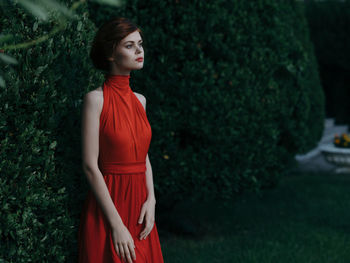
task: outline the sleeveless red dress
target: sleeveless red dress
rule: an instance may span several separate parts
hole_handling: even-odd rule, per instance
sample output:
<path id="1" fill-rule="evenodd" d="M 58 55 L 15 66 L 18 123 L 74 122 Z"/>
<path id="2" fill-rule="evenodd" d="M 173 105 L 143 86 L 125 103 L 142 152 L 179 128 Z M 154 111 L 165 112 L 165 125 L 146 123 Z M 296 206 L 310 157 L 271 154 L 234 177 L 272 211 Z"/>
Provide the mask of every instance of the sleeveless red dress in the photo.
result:
<path id="1" fill-rule="evenodd" d="M 142 206 L 147 198 L 147 191 L 145 174 L 146 168 L 146 159 L 152 135 L 151 128 L 144 109 L 141 103 L 129 86 L 130 75 L 110 75 L 106 74 L 103 86 L 103 95 L 104 99 L 102 111 L 100 116 L 98 165 L 115 206 L 124 224 L 128 229 L 134 240 L 135 245 L 136 263 L 163 263 L 163 260 L 159 238 L 155 222 L 149 235 L 143 240 L 138 239 L 145 226 L 145 218 L 142 224 L 138 224 Z M 119 263 L 123 262 L 116 252 L 113 243 L 110 227 L 90 188 L 81 213 L 78 237 L 79 263 Z"/>

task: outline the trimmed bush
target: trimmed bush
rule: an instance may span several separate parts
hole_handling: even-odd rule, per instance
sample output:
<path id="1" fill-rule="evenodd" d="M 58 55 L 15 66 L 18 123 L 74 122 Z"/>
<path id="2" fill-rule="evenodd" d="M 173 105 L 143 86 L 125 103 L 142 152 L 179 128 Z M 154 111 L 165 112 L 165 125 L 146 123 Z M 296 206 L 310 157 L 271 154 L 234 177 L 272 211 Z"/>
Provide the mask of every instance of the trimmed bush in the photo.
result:
<path id="1" fill-rule="evenodd" d="M 280 3 L 271 0 L 247 1 L 216 1 L 212 3 L 200 1 L 134 1 L 118 9 L 108 8 L 91 3 L 88 10 L 84 3 L 77 9 L 80 17 L 69 23 L 61 32 L 46 42 L 27 49 L 5 52 L 17 58 L 20 63 L 11 70 L 7 65 L 5 79 L 8 86 L 0 92 L 1 128 L 0 202 L 2 211 L 0 216 L 1 232 L 0 262 L 76 262 L 76 237 L 82 203 L 88 188 L 81 168 L 80 135 L 80 114 L 83 94 L 102 85 L 103 75 L 94 69 L 88 57 L 89 44 L 97 30 L 89 18 L 93 19 L 97 26 L 112 16 L 125 16 L 140 24 L 145 33 L 145 69 L 132 73 L 131 84 L 133 90 L 144 94 L 147 99 L 147 113 L 153 132 L 150 152 L 157 202 L 159 213 L 179 200 L 218 197 L 226 201 L 245 190 L 256 190 L 275 185 L 296 153 L 304 152 L 314 146 L 320 137 L 323 126 L 323 95 L 319 82 L 312 47 L 309 40 L 302 6 L 291 0 Z M 10 10 L 1 10 L 1 22 L 5 33 L 14 33 L 19 41 L 26 41 L 48 33 L 55 23 L 33 27 L 35 20 L 16 7 Z M 70 6 L 74 1 L 66 0 Z"/>
<path id="2" fill-rule="evenodd" d="M 132 88 L 144 94 L 148 102 L 147 110 L 153 133 L 150 154 L 158 197 L 168 204 L 169 200 L 214 196 L 229 198 L 246 189 L 256 190 L 276 184 L 279 177 L 292 161 L 295 153 L 303 153 L 315 146 L 322 133 L 324 112 L 324 97 L 320 86 L 317 68 L 302 5 L 292 1 L 277 2 L 264 0 L 258 1 L 218 1 L 207 3 L 200 1 L 134 1 L 127 2 L 123 8 L 113 9 L 90 3 L 89 8 L 91 16 L 97 26 L 113 16 L 125 16 L 140 24 L 145 34 L 145 66 L 143 70 L 134 73 Z"/>

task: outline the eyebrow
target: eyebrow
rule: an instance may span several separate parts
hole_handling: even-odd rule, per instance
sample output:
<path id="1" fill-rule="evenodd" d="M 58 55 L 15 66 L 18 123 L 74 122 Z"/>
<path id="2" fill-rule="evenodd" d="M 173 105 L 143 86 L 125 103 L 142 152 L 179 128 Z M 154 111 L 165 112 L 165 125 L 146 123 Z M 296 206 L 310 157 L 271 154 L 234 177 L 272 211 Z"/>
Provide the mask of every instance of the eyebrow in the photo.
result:
<path id="1" fill-rule="evenodd" d="M 125 42 L 123 43 L 125 44 L 129 42 L 134 43 L 134 41 L 127 41 Z M 141 40 L 137 41 L 140 42 L 144 42 Z"/>

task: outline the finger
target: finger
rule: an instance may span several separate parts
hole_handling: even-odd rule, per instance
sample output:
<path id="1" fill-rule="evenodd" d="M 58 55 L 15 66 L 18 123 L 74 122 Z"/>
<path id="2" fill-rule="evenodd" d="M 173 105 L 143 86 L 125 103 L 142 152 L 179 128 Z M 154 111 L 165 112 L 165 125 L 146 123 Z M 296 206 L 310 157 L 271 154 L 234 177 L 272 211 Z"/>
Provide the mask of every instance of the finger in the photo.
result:
<path id="1" fill-rule="evenodd" d="M 146 239 L 149 234 L 150 234 L 151 230 L 150 230 L 146 232 L 144 239 Z"/>
<path id="2" fill-rule="evenodd" d="M 143 235 L 142 239 L 144 239 L 145 240 L 147 236 L 147 232 Z"/>
<path id="3" fill-rule="evenodd" d="M 124 251 L 123 244 L 119 244 L 120 253 L 122 257 L 122 260 L 125 261 L 125 256 Z"/>
<path id="4" fill-rule="evenodd" d="M 120 256 L 120 251 L 118 245 L 116 245 L 115 248 L 116 252 L 118 256 L 119 258 Z"/>
<path id="5" fill-rule="evenodd" d="M 151 227 L 147 232 L 145 238 L 146 240 L 146 238 L 150 233 L 152 229 Z"/>
<path id="6" fill-rule="evenodd" d="M 144 216 L 145 227 L 143 229 L 142 233 L 145 233 L 147 229 L 148 221 L 147 215 Z"/>
<path id="7" fill-rule="evenodd" d="M 136 260 L 136 256 L 134 248 L 135 248 L 133 244 L 131 243 L 129 243 L 129 251 L 131 252 L 131 256 L 133 260 Z"/>
<path id="8" fill-rule="evenodd" d="M 127 262 L 130 263 L 132 263 L 132 261 L 129 249 L 128 244 L 124 244 L 124 250 Z"/>
<path id="9" fill-rule="evenodd" d="M 145 232 L 142 232 L 139 237 L 140 241 L 141 240 L 144 238 Z"/>
<path id="10" fill-rule="evenodd" d="M 146 227 L 144 231 L 142 232 L 140 236 L 141 238 L 139 239 L 145 239 L 147 235 L 148 235 L 150 231 L 149 228 Z"/>
<path id="11" fill-rule="evenodd" d="M 145 225 L 145 228 L 143 230 L 140 234 L 140 240 L 144 237 L 147 231 L 147 227 Z"/>
<path id="12" fill-rule="evenodd" d="M 154 227 L 154 223 L 150 225 L 147 232 L 147 236 L 151 233 Z"/>
<path id="13" fill-rule="evenodd" d="M 146 239 L 150 233 L 150 231 L 148 231 L 145 235 L 144 239 Z"/>
<path id="14" fill-rule="evenodd" d="M 142 223 L 144 218 L 145 213 L 145 209 L 146 208 L 142 207 L 140 215 L 138 222 L 140 225 Z"/>

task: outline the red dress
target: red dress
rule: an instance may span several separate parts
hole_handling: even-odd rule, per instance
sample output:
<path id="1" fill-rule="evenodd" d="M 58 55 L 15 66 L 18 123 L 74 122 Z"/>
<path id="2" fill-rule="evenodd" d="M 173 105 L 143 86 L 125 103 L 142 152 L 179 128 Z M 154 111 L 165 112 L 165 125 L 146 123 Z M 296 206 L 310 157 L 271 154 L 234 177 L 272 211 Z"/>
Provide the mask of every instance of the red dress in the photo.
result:
<path id="1" fill-rule="evenodd" d="M 157 230 L 155 222 L 152 230 L 146 239 L 140 240 L 139 236 L 145 226 L 145 217 L 142 224 L 138 224 L 142 206 L 147 198 L 147 192 L 145 172 L 146 168 L 145 162 L 151 140 L 152 132 L 144 108 L 129 86 L 130 75 L 107 75 L 103 87 L 103 95 L 104 99 L 102 111 L 100 116 L 98 165 L 115 206 L 124 224 L 128 229 L 134 240 L 136 257 L 136 263 L 163 263 L 163 259 Z M 81 213 L 78 238 L 79 256 L 79 263 L 110 263 L 114 262 L 119 263 L 123 262 L 116 252 L 113 243 L 110 227 L 90 188 Z"/>

